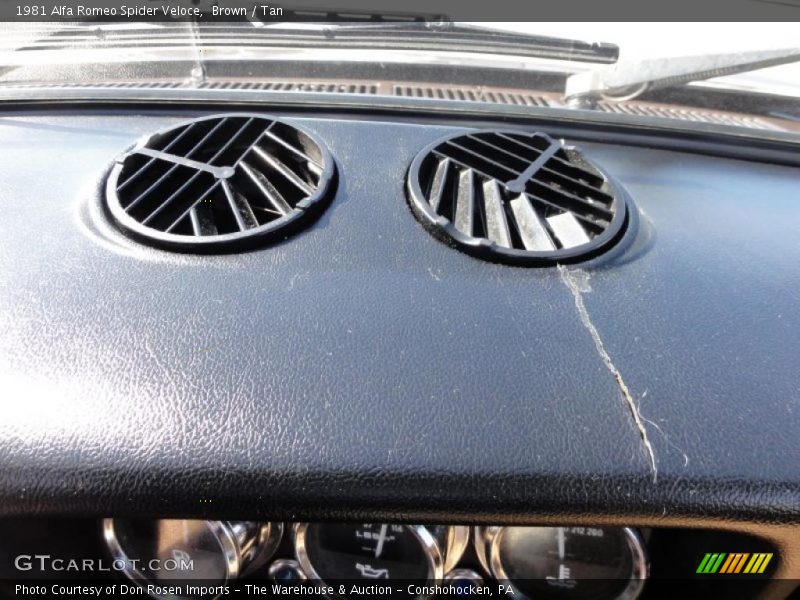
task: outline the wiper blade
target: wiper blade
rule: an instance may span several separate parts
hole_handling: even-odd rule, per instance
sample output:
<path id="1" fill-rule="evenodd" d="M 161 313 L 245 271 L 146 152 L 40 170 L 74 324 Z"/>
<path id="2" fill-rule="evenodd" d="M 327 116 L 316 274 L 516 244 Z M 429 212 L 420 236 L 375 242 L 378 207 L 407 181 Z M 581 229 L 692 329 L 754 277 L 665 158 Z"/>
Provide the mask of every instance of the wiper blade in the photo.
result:
<path id="1" fill-rule="evenodd" d="M 517 57 L 611 64 L 618 59 L 619 49 L 616 45 L 511 32 L 444 21 L 409 20 L 403 21 L 357 21 L 358 14 L 350 13 L 336 13 L 339 19 L 349 18 L 353 21 L 322 22 L 328 13 L 303 13 L 290 15 L 291 20 L 282 22 L 253 20 L 220 23 L 190 22 L 163 23 L 118 27 L 114 24 L 79 23 L 42 27 L 39 36 L 27 36 L 24 44 L 15 44 L 13 40 L 0 38 L 0 51 L 99 49 L 129 47 L 133 48 L 194 46 L 198 47 L 235 45 L 251 47 L 260 46 L 281 48 L 381 50 L 482 53 L 490 53 Z"/>
<path id="2" fill-rule="evenodd" d="M 610 64 L 618 60 L 619 50 L 617 45 L 512 32 L 445 21 L 429 21 L 421 20 L 398 22 L 366 22 L 308 23 L 284 22 L 277 25 L 263 24 L 263 31 L 269 31 L 271 40 L 306 39 L 318 43 L 322 40 L 345 46 L 381 49 L 412 49 L 446 51 L 480 52 L 528 57 Z"/>
<path id="3" fill-rule="evenodd" d="M 608 68 L 574 74 L 567 79 L 565 89 L 565 100 L 572 106 L 590 106 L 600 98 L 623 100 L 630 99 L 648 90 L 681 85 L 690 82 L 751 71 L 772 66 L 800 61 L 800 48 L 790 48 L 671 58 L 658 58 L 639 61 L 622 61 Z"/>

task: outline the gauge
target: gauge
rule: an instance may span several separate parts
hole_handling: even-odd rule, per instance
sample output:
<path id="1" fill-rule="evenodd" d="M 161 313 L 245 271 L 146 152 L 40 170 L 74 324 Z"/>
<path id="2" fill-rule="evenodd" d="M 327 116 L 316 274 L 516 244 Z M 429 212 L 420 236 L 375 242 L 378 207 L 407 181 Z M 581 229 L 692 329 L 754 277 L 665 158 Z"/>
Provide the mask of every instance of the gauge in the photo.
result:
<path id="1" fill-rule="evenodd" d="M 500 583 L 509 585 L 511 593 L 518 598 L 543 598 L 584 600 L 633 599 L 639 595 L 647 575 L 647 563 L 644 547 L 639 535 L 631 528 L 575 527 L 492 527 L 476 528 L 476 550 L 483 565 Z"/>
<path id="2" fill-rule="evenodd" d="M 443 580 L 446 565 L 459 558 L 468 542 L 469 528 L 441 527 L 428 528 L 424 526 L 372 523 L 316 523 L 312 524 L 297 524 L 295 531 L 295 548 L 298 561 L 310 579 L 332 582 L 338 580 L 375 580 L 377 584 L 382 580 L 402 580 L 409 583 L 429 583 Z"/>
<path id="3" fill-rule="evenodd" d="M 114 561 L 124 565 L 123 572 L 131 579 L 142 585 L 155 584 L 177 580 L 201 580 L 211 586 L 223 584 L 264 564 L 278 546 L 283 528 L 282 524 L 264 523 L 245 521 L 232 521 L 105 519 L 103 523 L 104 537 Z"/>

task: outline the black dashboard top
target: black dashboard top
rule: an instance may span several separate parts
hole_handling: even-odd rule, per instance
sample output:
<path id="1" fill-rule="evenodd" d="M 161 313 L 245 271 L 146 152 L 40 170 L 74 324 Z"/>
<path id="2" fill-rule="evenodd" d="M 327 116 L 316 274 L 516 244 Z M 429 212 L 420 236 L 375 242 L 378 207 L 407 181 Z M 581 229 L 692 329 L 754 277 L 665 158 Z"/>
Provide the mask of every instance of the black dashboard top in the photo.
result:
<path id="1" fill-rule="evenodd" d="M 405 174 L 416 152 L 460 125 L 286 116 L 322 139 L 337 161 L 338 190 L 330 206 L 313 225 L 284 242 L 254 251 L 223 256 L 181 255 L 140 246 L 116 230 L 102 212 L 103 179 L 113 159 L 140 137 L 195 114 L 113 113 L 6 115 L 0 121 L 4 163 L 0 173 L 0 381 L 5 399 L 0 424 L 0 511 L 6 515 L 26 514 L 297 518 L 372 518 L 534 522 L 557 514 L 733 519 L 796 523 L 800 520 L 799 310 L 800 252 L 797 235 L 800 193 L 796 168 L 574 139 L 581 150 L 625 186 L 639 211 L 636 230 L 605 256 L 567 269 L 509 267 L 476 260 L 436 240 L 413 218 L 405 197 Z M 622 376 L 636 410 L 628 404 L 607 362 Z M 638 415 L 654 454 L 654 468 L 633 415 Z"/>

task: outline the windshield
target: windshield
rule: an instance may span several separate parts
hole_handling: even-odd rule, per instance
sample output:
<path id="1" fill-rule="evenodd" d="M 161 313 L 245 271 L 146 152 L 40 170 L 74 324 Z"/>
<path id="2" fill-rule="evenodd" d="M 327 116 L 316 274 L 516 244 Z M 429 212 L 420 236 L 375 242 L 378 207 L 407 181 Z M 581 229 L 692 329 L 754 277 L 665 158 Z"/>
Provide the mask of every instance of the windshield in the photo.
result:
<path id="1" fill-rule="evenodd" d="M 680 118 L 680 110 L 689 109 L 720 124 L 797 131 L 800 120 L 800 60 L 795 23 L 746 24 L 664 23 L 505 23 L 437 21 L 432 15 L 338 14 L 334 22 L 311 22 L 312 12 L 300 19 L 260 18 L 218 22 L 187 19 L 159 23 L 136 19 L 123 22 L 0 23 L 0 91 L 13 98 L 14 89 L 51 86 L 182 89 L 187 96 L 194 88 L 259 89 L 272 92 L 339 93 L 552 108 L 575 108 L 653 118 Z M 570 77 L 585 73 L 580 102 L 570 101 Z M 617 90 L 607 83 L 610 74 L 637 83 Z M 764 51 L 774 52 L 770 61 L 762 61 Z"/>

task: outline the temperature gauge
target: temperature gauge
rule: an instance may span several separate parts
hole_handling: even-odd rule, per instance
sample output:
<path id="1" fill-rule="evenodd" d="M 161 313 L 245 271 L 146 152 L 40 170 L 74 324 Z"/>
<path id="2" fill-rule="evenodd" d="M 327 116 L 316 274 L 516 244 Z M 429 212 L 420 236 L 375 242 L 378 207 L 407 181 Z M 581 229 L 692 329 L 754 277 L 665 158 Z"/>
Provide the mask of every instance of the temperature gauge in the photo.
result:
<path id="1" fill-rule="evenodd" d="M 635 599 L 641 591 L 647 572 L 647 562 L 641 537 L 630 528 L 576 527 L 476 527 L 476 550 L 483 565 L 500 583 L 509 585 L 514 596 L 518 598 L 552 598 L 590 600 Z"/>

